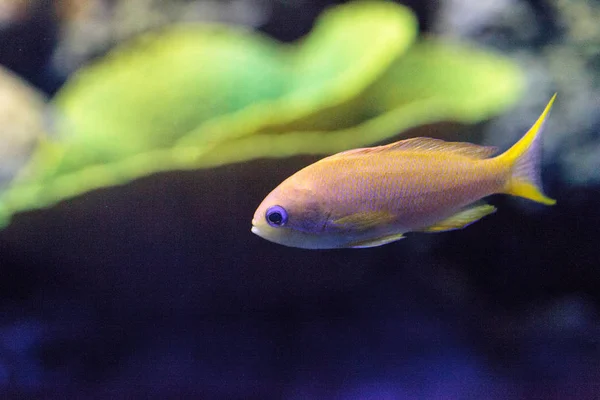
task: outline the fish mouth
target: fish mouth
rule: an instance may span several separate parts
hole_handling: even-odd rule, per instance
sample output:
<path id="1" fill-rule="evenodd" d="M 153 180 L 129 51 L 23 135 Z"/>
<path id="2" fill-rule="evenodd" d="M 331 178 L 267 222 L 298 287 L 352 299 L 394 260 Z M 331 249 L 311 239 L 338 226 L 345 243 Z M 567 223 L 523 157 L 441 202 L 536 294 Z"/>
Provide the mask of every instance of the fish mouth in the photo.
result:
<path id="1" fill-rule="evenodd" d="M 253 218 L 252 223 L 252 225 L 251 232 L 255 234 L 260 236 L 260 230 L 255 226 L 256 224 L 255 225 L 255 221 Z"/>

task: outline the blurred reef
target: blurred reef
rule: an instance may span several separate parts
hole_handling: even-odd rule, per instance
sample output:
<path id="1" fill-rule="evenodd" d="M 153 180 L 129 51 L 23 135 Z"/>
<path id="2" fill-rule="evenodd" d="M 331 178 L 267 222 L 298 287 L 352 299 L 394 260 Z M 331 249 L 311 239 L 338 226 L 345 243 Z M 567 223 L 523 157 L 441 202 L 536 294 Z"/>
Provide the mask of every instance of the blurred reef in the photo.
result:
<path id="1" fill-rule="evenodd" d="M 40 92 L 14 74 L 4 69 L 0 69 L 0 127 L 0 139 L 2 143 L 0 151 L 0 190 L 4 190 L 28 161 L 34 149 L 46 132 L 46 123 L 49 121 L 45 118 L 47 109 L 45 96 Z"/>
<path id="2" fill-rule="evenodd" d="M 600 183 L 599 147 L 600 5 L 594 0 L 457 0 L 437 1 L 174 0 L 6 0 L 0 4 L 0 191 L 0 398 L 407 399 L 595 399 L 600 391 L 600 276 L 598 242 Z M 500 196 L 490 199 L 500 210 L 490 219 L 460 231 L 437 235 L 416 235 L 397 244 L 363 251 L 305 251 L 273 245 L 249 233 L 251 214 L 268 191 L 298 169 L 333 151 L 415 136 L 428 136 L 508 147 L 530 127 L 554 91 L 559 94 L 544 133 L 544 179 L 546 190 L 559 204 L 548 209 Z"/>
<path id="3" fill-rule="evenodd" d="M 599 133 L 600 121 L 600 72 L 600 28 L 597 22 L 600 17 L 600 7 L 595 0 L 554 0 L 529 2 L 508 0 L 474 2 L 466 0 L 451 0 L 444 3 L 439 21 L 433 32 L 439 35 L 477 42 L 497 48 L 520 65 L 526 76 L 527 93 L 513 111 L 493 121 L 487 132 L 488 137 L 486 141 L 507 146 L 520 136 L 527 125 L 531 114 L 544 105 L 544 98 L 557 91 L 561 99 L 553 113 L 552 123 L 546 127 L 545 142 L 545 162 L 547 170 L 555 170 L 554 179 L 567 186 L 599 185 L 600 181 Z"/>

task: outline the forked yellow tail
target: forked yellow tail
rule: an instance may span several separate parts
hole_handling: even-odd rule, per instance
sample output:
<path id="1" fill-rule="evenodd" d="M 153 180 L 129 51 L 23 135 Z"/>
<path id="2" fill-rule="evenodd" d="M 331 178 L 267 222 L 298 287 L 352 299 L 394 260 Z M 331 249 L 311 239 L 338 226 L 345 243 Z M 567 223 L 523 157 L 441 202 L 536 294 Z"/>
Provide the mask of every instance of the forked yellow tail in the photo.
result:
<path id="1" fill-rule="evenodd" d="M 505 163 L 512 166 L 511 171 L 511 175 L 506 184 L 505 192 L 508 194 L 525 198 L 547 205 L 554 205 L 557 201 L 550 198 L 545 195 L 542 190 L 540 169 L 541 157 L 541 134 L 547 117 L 556 97 L 555 93 L 541 115 L 535 123 L 525 135 L 514 145 L 504 153 L 497 157 Z"/>

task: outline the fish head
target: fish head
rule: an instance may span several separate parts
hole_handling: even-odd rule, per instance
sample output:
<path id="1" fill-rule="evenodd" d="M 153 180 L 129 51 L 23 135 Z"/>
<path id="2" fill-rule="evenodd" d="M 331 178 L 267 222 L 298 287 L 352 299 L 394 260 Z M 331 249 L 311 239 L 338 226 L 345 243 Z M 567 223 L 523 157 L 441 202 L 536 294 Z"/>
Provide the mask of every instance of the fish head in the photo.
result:
<path id="1" fill-rule="evenodd" d="M 256 210 L 252 220 L 252 232 L 265 239 L 286 246 L 312 249 L 338 247 L 331 243 L 326 231 L 329 215 L 326 202 L 322 200 L 312 188 L 301 185 L 296 185 L 291 181 L 285 181 L 265 198 Z"/>

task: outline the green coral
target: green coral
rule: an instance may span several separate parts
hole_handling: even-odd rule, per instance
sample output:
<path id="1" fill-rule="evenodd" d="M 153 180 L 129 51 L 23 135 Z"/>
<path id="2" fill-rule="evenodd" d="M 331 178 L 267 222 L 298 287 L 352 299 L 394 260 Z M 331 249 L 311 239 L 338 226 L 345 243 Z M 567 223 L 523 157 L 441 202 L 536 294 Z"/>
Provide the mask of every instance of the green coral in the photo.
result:
<path id="1" fill-rule="evenodd" d="M 118 184 L 156 172 L 175 169 L 203 168 L 261 157 L 283 157 L 296 154 L 329 153 L 386 139 L 410 127 L 442 120 L 479 121 L 497 113 L 516 99 L 521 89 L 521 75 L 514 65 L 499 56 L 462 46 L 428 39 L 415 42 L 417 29 L 416 20 L 409 9 L 389 2 L 360 1 L 330 9 L 318 21 L 310 35 L 293 45 L 282 45 L 258 34 L 233 27 L 184 25 L 147 35 L 114 51 L 98 63 L 83 69 L 71 79 L 52 101 L 59 113 L 58 140 L 40 146 L 24 177 L 0 198 L 0 211 L 7 219 L 16 212 L 47 206 L 96 188 Z"/>

